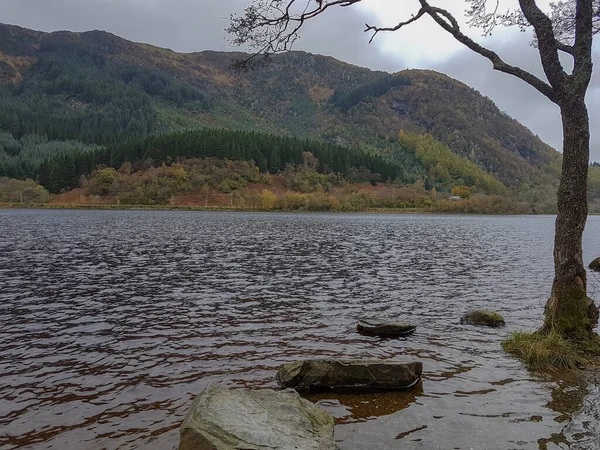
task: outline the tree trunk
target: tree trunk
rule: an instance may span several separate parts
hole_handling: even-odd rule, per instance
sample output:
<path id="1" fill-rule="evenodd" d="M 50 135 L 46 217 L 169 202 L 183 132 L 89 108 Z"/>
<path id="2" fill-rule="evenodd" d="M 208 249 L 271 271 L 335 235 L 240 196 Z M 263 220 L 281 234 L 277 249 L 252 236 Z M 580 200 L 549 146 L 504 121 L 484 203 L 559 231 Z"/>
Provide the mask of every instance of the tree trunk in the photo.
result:
<path id="1" fill-rule="evenodd" d="M 582 244 L 582 237 L 586 222 L 588 209 L 587 200 L 587 180 L 588 176 L 590 131 L 587 109 L 583 98 L 572 98 L 561 103 L 561 114 L 564 136 L 562 173 L 557 197 L 558 203 L 558 212 L 556 220 L 554 252 L 555 274 L 551 297 L 546 305 L 545 322 L 540 332 L 545 333 L 555 330 L 567 338 L 579 340 L 588 338 L 598 321 L 598 310 L 592 301 L 587 297 L 586 284 L 586 271 L 583 263 Z"/>

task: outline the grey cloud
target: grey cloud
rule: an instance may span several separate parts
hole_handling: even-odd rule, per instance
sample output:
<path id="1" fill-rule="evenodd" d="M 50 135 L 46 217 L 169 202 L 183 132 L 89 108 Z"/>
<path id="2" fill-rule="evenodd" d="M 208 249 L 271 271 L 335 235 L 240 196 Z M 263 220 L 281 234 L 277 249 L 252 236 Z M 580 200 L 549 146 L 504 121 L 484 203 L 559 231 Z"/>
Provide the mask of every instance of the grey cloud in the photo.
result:
<path id="1" fill-rule="evenodd" d="M 357 12 L 356 8 L 336 8 L 306 24 L 296 48 L 330 56 L 349 63 L 377 70 L 382 70 L 394 72 L 407 67 L 399 58 L 391 58 L 382 54 L 376 44 L 368 44 L 370 36 L 363 32 L 365 22 L 372 22 L 376 19 Z"/>
<path id="2" fill-rule="evenodd" d="M 197 51 L 207 49 L 225 50 L 228 46 L 223 31 L 227 24 L 225 17 L 234 10 L 242 10 L 248 1 L 240 0 L 168 0 L 154 1 L 132 0 L 102 0 L 98 1 L 80 0 L 0 0 L 2 15 L 2 21 L 44 31 L 68 30 L 79 31 L 99 29 L 108 31 L 130 40 L 149 43 L 183 52 Z"/>

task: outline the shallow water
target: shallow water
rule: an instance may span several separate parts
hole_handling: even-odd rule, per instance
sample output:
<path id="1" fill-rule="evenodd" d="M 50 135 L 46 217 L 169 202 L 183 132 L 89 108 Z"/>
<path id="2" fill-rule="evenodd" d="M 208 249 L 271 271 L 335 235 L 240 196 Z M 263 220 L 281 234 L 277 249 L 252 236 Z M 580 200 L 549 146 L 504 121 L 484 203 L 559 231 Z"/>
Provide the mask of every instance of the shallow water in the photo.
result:
<path id="1" fill-rule="evenodd" d="M 410 215 L 303 215 L 178 212 L 0 210 L 0 448 L 173 449 L 178 445 L 178 427 L 194 396 L 210 383 L 251 387 L 274 387 L 275 368 L 283 362 L 313 357 L 421 359 L 425 370 L 422 386 L 412 392 L 361 396 L 328 395 L 310 398 L 337 415 L 336 437 L 342 449 L 533 449 L 600 448 L 600 395 L 597 385 L 566 374 L 542 378 L 529 373 L 500 350 L 500 340 L 511 330 L 537 328 L 552 279 L 553 218 Z M 418 323 L 417 333 L 406 339 L 386 340 L 358 335 L 354 329 L 357 319 L 366 315 L 402 316 Z M 510 324 L 501 330 L 460 325 L 457 320 L 468 308 L 496 308 Z M 584 242 L 586 263 L 600 254 L 600 217 L 589 218 Z M 592 288 L 600 283 L 591 275 Z"/>

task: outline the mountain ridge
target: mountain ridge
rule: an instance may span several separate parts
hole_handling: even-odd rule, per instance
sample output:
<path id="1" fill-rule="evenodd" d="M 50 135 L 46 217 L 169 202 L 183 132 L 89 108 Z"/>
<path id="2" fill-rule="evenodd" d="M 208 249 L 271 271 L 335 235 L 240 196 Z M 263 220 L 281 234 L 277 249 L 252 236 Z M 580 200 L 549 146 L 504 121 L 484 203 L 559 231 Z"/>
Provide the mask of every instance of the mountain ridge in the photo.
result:
<path id="1" fill-rule="evenodd" d="M 56 115 L 55 122 L 66 117 L 75 124 L 69 133 L 53 133 L 51 124 L 41 124 L 35 128 L 27 125 L 31 118 L 19 117 L 14 126 L 0 121 L 0 127 L 18 137 L 32 132 L 62 139 L 77 139 L 89 144 L 106 144 L 95 130 L 83 132 L 99 121 L 80 117 L 104 109 L 104 114 L 120 114 L 118 107 L 107 107 L 103 100 L 88 95 L 89 86 L 77 86 L 68 76 L 73 66 L 82 72 L 80 78 L 97 77 L 107 90 L 125 84 L 126 92 L 132 82 L 140 83 L 138 78 L 166 77 L 164 91 L 152 91 L 153 86 L 143 86 L 139 95 L 146 111 L 144 116 L 131 112 L 114 140 L 177 128 L 214 127 L 249 129 L 306 137 L 316 137 L 349 146 L 363 146 L 390 153 L 382 142 L 395 141 L 399 132 L 428 133 L 449 146 L 452 151 L 469 159 L 508 185 L 514 186 L 531 181 L 547 173 L 555 174 L 560 155 L 525 127 L 498 109 L 493 101 L 461 82 L 435 71 L 417 69 L 405 70 L 392 74 L 360 67 L 325 56 L 302 52 L 293 52 L 274 56 L 268 65 L 246 72 L 234 72 L 231 67 L 233 60 L 246 56 L 241 52 L 206 51 L 189 53 L 179 53 L 149 44 L 128 41 L 108 32 L 99 30 L 80 32 L 61 31 L 46 33 L 17 26 L 0 24 L 0 83 L 19 87 L 25 94 L 28 87 L 40 85 L 48 104 L 59 104 L 64 111 Z M 337 95 L 359 100 L 344 109 L 330 102 Z M 6 95 L 16 105 L 21 105 L 24 93 Z M 131 68 L 144 72 L 141 76 L 122 74 Z M 404 77 L 410 81 L 401 85 L 389 77 Z M 205 106 L 190 105 L 202 97 Z M 51 77 L 64 77 L 63 86 Z"/>

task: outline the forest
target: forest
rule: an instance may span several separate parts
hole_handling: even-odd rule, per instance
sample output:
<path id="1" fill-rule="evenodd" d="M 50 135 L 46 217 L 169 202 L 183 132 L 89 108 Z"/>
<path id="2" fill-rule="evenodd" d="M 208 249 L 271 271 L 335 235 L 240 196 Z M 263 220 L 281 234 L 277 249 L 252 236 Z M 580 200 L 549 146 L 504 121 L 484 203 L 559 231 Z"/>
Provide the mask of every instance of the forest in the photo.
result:
<path id="1" fill-rule="evenodd" d="M 98 165 L 117 169 L 124 163 L 129 162 L 135 165 L 158 165 L 175 162 L 180 159 L 213 157 L 238 161 L 252 161 L 261 173 L 276 173 L 285 169 L 288 164 L 297 164 L 301 162 L 303 153 L 310 152 L 320 160 L 319 171 L 323 173 L 334 173 L 349 174 L 352 169 L 367 169 L 371 174 L 372 182 L 398 178 L 401 173 L 401 166 L 380 156 L 354 149 L 323 142 L 249 131 L 240 131 L 220 129 L 203 129 L 191 131 L 170 133 L 129 140 L 122 144 L 89 151 L 65 154 L 48 160 L 41 164 L 39 171 L 39 182 L 54 193 L 78 187 L 80 176 L 90 174 Z"/>
<path id="2" fill-rule="evenodd" d="M 36 177 L 42 161 L 58 154 L 63 155 L 97 150 L 100 146 L 115 145 L 133 137 L 143 137 L 162 130 L 155 104 L 163 102 L 194 111 L 204 111 L 210 108 L 210 102 L 198 88 L 176 80 L 172 75 L 156 70 L 128 64 L 113 65 L 108 63 L 102 53 L 93 47 L 74 44 L 67 40 L 47 42 L 42 47 L 43 54 L 26 72 L 24 78 L 18 83 L 0 83 L 0 175 L 15 178 Z"/>
<path id="3" fill-rule="evenodd" d="M 529 213 L 527 205 L 501 196 L 478 193 L 476 189 L 466 186 L 455 186 L 450 193 L 439 192 L 434 188 L 427 190 L 422 180 L 409 184 L 388 179 L 384 182 L 374 182 L 374 174 L 365 168 L 351 168 L 344 174 L 331 172 L 323 173 L 319 159 L 310 152 L 303 152 L 299 163 L 288 163 L 283 170 L 275 174 L 264 172 L 252 161 L 236 161 L 212 157 L 184 159 L 154 166 L 150 158 L 139 164 L 123 163 L 118 170 L 112 167 L 100 167 L 87 176 L 81 176 L 79 188 L 51 196 L 46 190 L 31 180 L 21 181 L 4 179 L 0 180 L 0 202 L 26 205 L 45 203 L 49 207 L 86 207 L 99 208 L 154 207 L 267 211 L 368 211 L 385 210 L 434 212 L 489 213 Z M 30 192 L 32 187 L 36 188 L 37 198 Z"/>
<path id="4" fill-rule="evenodd" d="M 39 167 L 44 161 L 59 155 L 88 152 L 100 149 L 98 145 L 87 145 L 75 140 L 55 141 L 50 141 L 46 136 L 32 135 L 24 135 L 20 139 L 16 139 L 11 133 L 0 131 L 0 176 L 22 179 L 27 178 L 36 178 L 39 174 Z"/>
<path id="5" fill-rule="evenodd" d="M 374 209 L 409 209 L 445 212 L 506 213 L 554 213 L 556 206 L 555 193 L 558 178 L 546 173 L 516 187 L 508 187 L 466 158 L 455 153 L 430 135 L 401 132 L 396 139 L 383 140 L 372 146 L 349 148 L 325 142 L 257 132 L 206 128 L 130 139 L 119 145 L 95 147 L 74 144 L 42 162 L 36 172 L 39 185 L 31 179 L 21 182 L 5 178 L 0 188 L 0 202 L 28 204 L 50 202 L 75 205 L 180 205 L 260 210 L 354 211 Z M 590 165 L 589 188 L 590 212 L 600 212 L 600 167 Z M 19 142 L 6 136 L 3 142 L 30 148 L 52 144 L 46 141 L 23 138 Z"/>
<path id="6" fill-rule="evenodd" d="M 343 112 L 347 112 L 353 107 L 368 97 L 380 97 L 396 87 L 403 86 L 407 86 L 411 84 L 410 78 L 400 75 L 384 74 L 374 80 L 360 84 L 352 89 L 336 89 L 330 98 L 329 103 L 334 106 L 340 108 Z"/>

